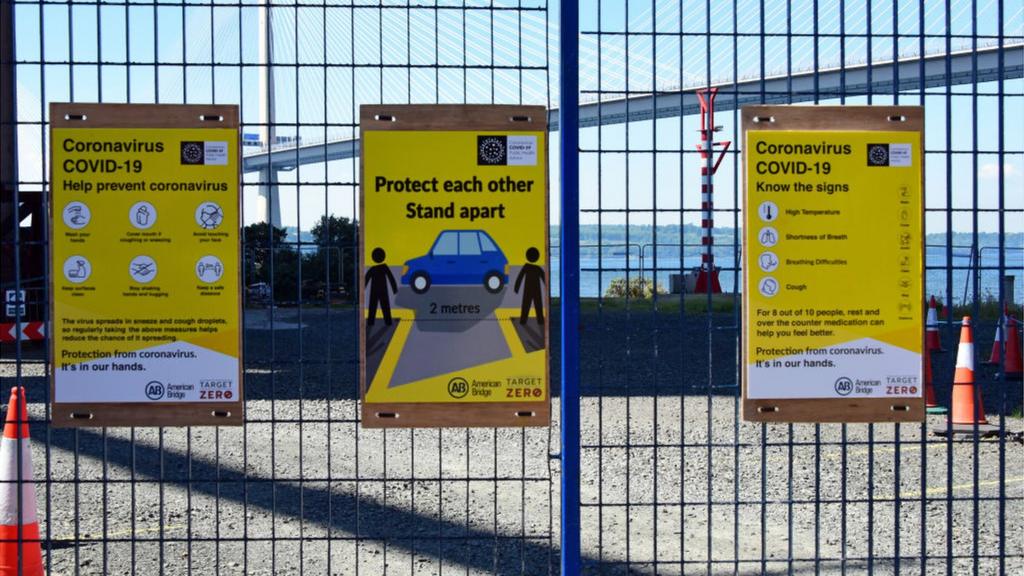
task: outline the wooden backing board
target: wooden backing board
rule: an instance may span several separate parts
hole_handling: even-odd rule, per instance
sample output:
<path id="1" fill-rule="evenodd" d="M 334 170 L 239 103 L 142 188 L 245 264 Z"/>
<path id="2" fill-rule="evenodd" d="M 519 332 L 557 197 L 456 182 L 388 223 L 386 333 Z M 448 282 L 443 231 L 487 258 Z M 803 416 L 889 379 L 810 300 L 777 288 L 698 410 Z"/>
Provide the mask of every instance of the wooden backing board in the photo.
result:
<path id="1" fill-rule="evenodd" d="M 51 425 L 57 427 L 169 426 L 216 425 L 241 425 L 244 421 L 244 369 L 241 320 L 244 314 L 240 292 L 237 297 L 239 313 L 239 352 L 238 401 L 199 403 L 195 402 L 135 403 L 64 403 L 52 402 Z M 227 128 L 239 130 L 239 108 L 234 105 L 179 105 L 143 104 L 51 103 L 49 111 L 51 128 L 166 128 L 189 129 Z M 48 344 L 52 364 L 54 356 L 53 326 L 54 310 L 54 288 L 52 274 L 49 282 L 50 300 L 49 305 L 50 321 Z M 54 216 L 53 186 L 49 190 L 49 216 L 51 223 Z M 50 399 L 54 398 L 54 384 L 55 366 L 50 365 Z M 241 167 L 241 147 L 239 142 L 236 166 Z M 48 241 L 52 247 L 54 226 L 50 225 Z M 242 215 L 240 187 L 236 208 Z M 242 262 L 241 245 L 238 241 L 238 263 Z M 50 182 L 54 181 L 53 167 L 51 163 Z M 239 269 L 239 286 L 241 290 L 241 269 Z"/>
<path id="2" fill-rule="evenodd" d="M 921 161 L 922 202 L 924 193 L 924 108 L 919 106 L 789 106 L 745 106 L 741 112 L 742 131 L 741 140 L 744 152 L 742 189 L 745 207 L 747 203 L 748 177 L 746 167 L 746 152 L 747 132 L 751 130 L 764 131 L 899 131 L 918 132 Z M 740 360 L 742 369 L 743 416 L 745 420 L 755 422 L 920 422 L 926 418 L 924 394 L 917 398 L 755 399 L 747 398 L 747 365 L 746 361 L 747 329 L 743 330 Z M 925 231 L 922 210 L 921 219 L 921 249 L 923 255 Z M 749 308 L 749 290 L 744 291 L 744 308 Z M 746 276 L 748 272 L 745 266 L 743 286 L 748 286 Z M 924 341 L 924 326 L 922 322 L 921 330 L 922 346 Z M 925 298 L 922 282 L 921 302 Z"/>
<path id="3" fill-rule="evenodd" d="M 508 427 L 547 426 L 550 422 L 550 365 L 545 361 L 546 400 L 542 402 L 442 403 L 366 403 L 366 329 L 364 314 L 366 291 L 359 287 L 360 374 L 362 409 L 362 425 L 368 428 L 457 427 Z M 360 134 L 375 130 L 400 131 L 537 131 L 544 135 L 544 152 L 548 152 L 547 110 L 542 106 L 490 105 L 363 105 L 360 109 Z M 364 255 L 365 233 L 364 202 L 360 201 L 360 224 L 359 279 L 365 269 Z M 365 193 L 364 158 L 360 155 L 361 195 Z M 544 329 L 545 349 L 550 353 L 549 321 Z M 544 291 L 544 309 L 550 312 L 550 289 Z M 550 244 L 545 236 L 545 261 L 550 263 Z M 545 230 L 549 229 L 549 206 L 545 200 Z M 549 188 L 549 171 L 545 170 L 545 195 Z"/>

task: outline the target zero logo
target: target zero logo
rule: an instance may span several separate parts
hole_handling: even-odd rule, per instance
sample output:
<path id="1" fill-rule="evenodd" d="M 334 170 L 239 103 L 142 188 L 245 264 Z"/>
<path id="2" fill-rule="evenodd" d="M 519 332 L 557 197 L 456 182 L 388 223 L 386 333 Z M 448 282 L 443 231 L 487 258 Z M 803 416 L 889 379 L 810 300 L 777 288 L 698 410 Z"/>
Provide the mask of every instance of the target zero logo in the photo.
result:
<path id="1" fill-rule="evenodd" d="M 477 135 L 477 165 L 489 165 L 500 166 L 507 165 L 507 137 L 503 135 Z"/>

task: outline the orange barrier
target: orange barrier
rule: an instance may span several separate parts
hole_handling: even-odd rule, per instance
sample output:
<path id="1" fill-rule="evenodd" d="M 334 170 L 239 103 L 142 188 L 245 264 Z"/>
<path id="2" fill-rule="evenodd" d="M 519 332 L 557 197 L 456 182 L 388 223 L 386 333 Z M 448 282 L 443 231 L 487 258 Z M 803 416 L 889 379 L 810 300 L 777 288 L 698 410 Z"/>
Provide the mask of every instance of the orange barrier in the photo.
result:
<path id="1" fill-rule="evenodd" d="M 1003 339 L 1003 334 L 1005 329 L 1007 318 L 1007 311 L 1005 306 L 996 328 L 993 345 L 989 359 L 983 363 L 987 365 L 996 365 L 1000 364 L 1001 358 L 1001 346 Z"/>
<path id="2" fill-rule="evenodd" d="M 1006 353 L 1005 363 L 1003 365 L 1003 373 L 999 376 L 1006 380 L 1011 380 L 1020 381 L 1024 372 L 1024 367 L 1022 367 L 1022 359 L 1021 340 L 1018 334 L 1018 322 L 1011 316 L 1007 317 L 1006 332 L 1006 341 L 1005 345 Z"/>
<path id="3" fill-rule="evenodd" d="M 42 562 L 29 435 L 28 417 L 23 388 L 15 387 L 11 391 L 3 437 L 0 441 L 0 576 L 42 576 L 44 572 Z M 19 443 L 21 454 L 21 483 L 18 474 Z"/>
<path id="4" fill-rule="evenodd" d="M 931 295 L 926 318 L 926 347 L 928 351 L 942 353 L 947 352 L 942 348 L 939 330 L 935 297 Z"/>
<path id="5" fill-rule="evenodd" d="M 964 316 L 963 321 L 952 390 L 952 423 L 965 425 L 982 424 L 988 424 L 985 414 L 979 389 L 975 387 L 974 370 L 974 354 L 973 331 L 969 316 Z"/>
<path id="6" fill-rule="evenodd" d="M 923 355 L 924 363 L 925 394 L 926 400 L 926 412 L 934 414 L 945 414 L 948 412 L 947 408 L 939 405 L 935 397 L 935 393 L 933 383 L 933 375 L 930 351 L 926 348 Z"/>

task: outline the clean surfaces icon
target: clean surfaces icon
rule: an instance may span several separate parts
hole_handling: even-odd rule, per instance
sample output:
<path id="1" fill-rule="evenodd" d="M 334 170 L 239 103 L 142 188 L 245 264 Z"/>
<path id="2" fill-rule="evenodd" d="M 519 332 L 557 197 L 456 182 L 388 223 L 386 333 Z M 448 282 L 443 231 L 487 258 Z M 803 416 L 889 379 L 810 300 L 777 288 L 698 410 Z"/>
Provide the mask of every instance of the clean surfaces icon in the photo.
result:
<path id="1" fill-rule="evenodd" d="M 66 259 L 63 265 L 63 271 L 67 280 L 76 284 L 84 282 L 91 276 L 91 263 L 84 256 L 74 255 Z"/>

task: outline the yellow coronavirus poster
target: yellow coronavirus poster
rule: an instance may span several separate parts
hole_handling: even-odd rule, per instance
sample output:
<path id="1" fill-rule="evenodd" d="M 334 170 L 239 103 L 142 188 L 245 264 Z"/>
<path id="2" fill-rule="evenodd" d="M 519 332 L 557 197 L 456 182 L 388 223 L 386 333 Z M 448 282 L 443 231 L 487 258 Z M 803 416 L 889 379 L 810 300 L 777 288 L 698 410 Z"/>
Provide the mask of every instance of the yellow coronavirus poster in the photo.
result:
<path id="1" fill-rule="evenodd" d="M 453 119 L 441 129 L 420 129 L 417 125 L 439 115 L 452 118 L 453 108 L 443 106 L 414 113 L 388 107 L 390 120 L 379 121 L 381 114 L 363 115 L 362 232 L 362 264 L 363 390 L 369 425 L 413 425 L 414 405 L 451 405 L 447 414 L 435 413 L 442 421 L 467 424 L 500 423 L 507 417 L 517 424 L 539 424 L 536 410 L 505 409 L 499 405 L 544 406 L 545 421 L 548 401 L 548 259 L 546 139 L 542 113 L 532 109 L 535 126 L 520 127 L 512 120 L 517 114 L 495 106 L 490 120 L 474 124 L 470 107 L 456 107 Z M 492 405 L 491 409 L 470 411 L 455 405 Z M 439 422 L 430 418 L 416 418 L 419 425 Z M 495 414 L 505 410 L 495 421 L 481 414 Z M 381 405 L 402 405 L 400 409 L 384 410 Z M 516 422 L 516 412 L 532 415 Z"/>
<path id="2" fill-rule="evenodd" d="M 865 414 L 856 415 L 863 399 L 920 399 L 922 395 L 922 153 L 920 132 L 872 130 L 750 130 L 745 137 L 744 301 L 745 343 L 744 351 L 745 397 L 751 400 L 833 399 L 843 401 L 853 419 L 865 419 Z M 784 402 L 772 405 L 772 411 L 787 412 Z M 817 419 L 813 410 L 794 419 Z"/>
<path id="3" fill-rule="evenodd" d="M 241 413 L 240 344 L 238 133 L 236 127 L 222 127 L 224 117 L 212 127 L 150 127 L 147 117 L 163 123 L 181 113 L 189 125 L 201 122 L 199 107 L 175 107 L 168 111 L 156 106 L 111 108 L 68 106 L 69 114 L 55 104 L 54 116 L 62 119 L 51 130 L 51 222 L 52 338 L 54 423 L 60 425 L 211 423 L 236 422 Z M 113 116 L 123 123 L 125 117 L 139 117 L 139 126 L 113 127 L 105 119 Z M 130 404 L 134 407 L 105 411 L 102 405 Z M 219 406 L 238 406 L 233 414 L 213 409 Z"/>

